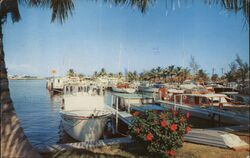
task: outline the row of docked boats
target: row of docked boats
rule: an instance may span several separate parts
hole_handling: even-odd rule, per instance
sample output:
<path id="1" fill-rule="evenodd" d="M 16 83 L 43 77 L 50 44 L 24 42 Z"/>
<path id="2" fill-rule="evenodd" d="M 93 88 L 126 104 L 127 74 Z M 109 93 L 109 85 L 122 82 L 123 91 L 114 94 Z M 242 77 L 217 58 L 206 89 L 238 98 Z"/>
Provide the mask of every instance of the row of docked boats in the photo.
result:
<path id="1" fill-rule="evenodd" d="M 181 111 L 191 113 L 192 116 L 201 119 L 229 124 L 249 124 L 249 101 L 246 97 L 240 101 L 236 100 L 231 96 L 241 96 L 237 92 L 233 91 L 216 94 L 212 86 L 206 86 L 198 85 L 194 83 L 186 82 L 182 85 L 164 84 L 153 84 L 149 85 L 144 83 L 140 84 L 137 83 L 129 84 L 125 82 L 121 83 L 117 82 L 110 83 L 106 83 L 88 80 L 80 81 L 75 80 L 75 82 L 65 80 L 62 90 L 62 105 L 61 116 L 64 130 L 73 138 L 79 141 L 86 141 L 97 140 L 101 138 L 105 127 L 107 123 L 112 117 L 116 117 L 116 124 L 112 126 L 117 127 L 118 118 L 127 125 L 130 124 L 133 117 L 131 114 L 132 111 L 159 110 L 170 109 L 175 108 Z M 50 85 L 48 81 L 46 86 Z"/>

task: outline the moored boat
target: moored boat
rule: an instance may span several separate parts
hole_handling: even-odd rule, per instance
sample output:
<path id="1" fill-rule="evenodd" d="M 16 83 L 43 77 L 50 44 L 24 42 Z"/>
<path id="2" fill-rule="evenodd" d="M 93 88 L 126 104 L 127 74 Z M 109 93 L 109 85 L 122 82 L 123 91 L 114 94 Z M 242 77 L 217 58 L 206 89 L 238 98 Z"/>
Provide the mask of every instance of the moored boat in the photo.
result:
<path id="1" fill-rule="evenodd" d="M 104 130 L 105 125 L 112 113 L 110 111 L 104 103 L 104 101 L 103 96 L 94 95 L 84 92 L 80 92 L 76 93 L 67 95 L 64 95 L 62 101 L 62 109 L 64 109 L 60 112 L 62 120 L 63 129 L 73 138 L 79 141 L 93 141 L 97 140 L 101 137 Z"/>
<path id="2" fill-rule="evenodd" d="M 61 115 L 63 127 L 66 132 L 73 138 L 79 141 L 93 141 L 97 140 L 101 137 L 108 119 L 110 117 L 111 113 L 110 111 L 103 109 L 99 110 L 89 110 L 81 111 L 77 110 L 73 111 L 63 111 L 60 113 Z"/>

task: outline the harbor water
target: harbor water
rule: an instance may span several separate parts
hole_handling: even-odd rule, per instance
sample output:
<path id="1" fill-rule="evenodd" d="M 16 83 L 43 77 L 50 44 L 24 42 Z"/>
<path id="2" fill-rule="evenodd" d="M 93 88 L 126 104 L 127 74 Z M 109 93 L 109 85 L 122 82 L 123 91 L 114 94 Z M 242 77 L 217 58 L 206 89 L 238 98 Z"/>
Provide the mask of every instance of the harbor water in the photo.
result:
<path id="1" fill-rule="evenodd" d="M 19 119 L 26 135 L 28 139 L 33 146 L 37 148 L 42 148 L 48 145 L 54 144 L 62 142 L 68 142 L 72 141 L 64 132 L 61 126 L 60 121 L 60 116 L 59 114 L 61 101 L 60 96 L 55 96 L 51 97 L 45 86 L 46 84 L 46 80 L 10 80 L 9 82 L 11 97 Z"/>
<path id="2" fill-rule="evenodd" d="M 66 143 L 77 142 L 68 135 L 63 129 L 61 124 L 60 111 L 62 101 L 62 97 L 60 95 L 56 95 L 52 96 L 46 88 L 46 80 L 10 80 L 9 83 L 10 91 L 12 100 L 22 127 L 29 141 L 35 148 L 42 149 L 49 145 L 60 143 Z M 105 98 L 106 103 L 111 103 L 110 93 L 106 93 Z"/>

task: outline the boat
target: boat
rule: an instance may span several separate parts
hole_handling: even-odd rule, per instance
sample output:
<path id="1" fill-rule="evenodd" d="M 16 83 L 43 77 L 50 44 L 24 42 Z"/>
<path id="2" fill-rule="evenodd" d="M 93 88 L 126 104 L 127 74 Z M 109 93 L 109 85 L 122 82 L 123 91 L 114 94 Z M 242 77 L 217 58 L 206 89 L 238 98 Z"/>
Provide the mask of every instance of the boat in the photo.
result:
<path id="1" fill-rule="evenodd" d="M 64 95 L 62 101 L 62 109 L 60 113 L 60 114 L 62 121 L 63 128 L 66 132 L 68 134 L 73 138 L 79 141 L 94 141 L 100 139 L 104 130 L 106 124 L 108 120 L 112 113 L 111 112 L 104 103 L 104 101 L 103 96 L 94 95 L 84 92 L 79 92 L 77 93 Z"/>
<path id="2" fill-rule="evenodd" d="M 122 88 L 112 87 L 112 91 L 114 92 L 121 93 L 135 93 L 136 89 L 132 88 Z"/>
<path id="3" fill-rule="evenodd" d="M 160 88 L 165 88 L 165 85 L 163 84 L 153 84 L 155 85 L 147 86 L 143 86 L 143 85 L 138 87 L 138 89 L 140 92 L 153 93 L 158 93 Z"/>
<path id="4" fill-rule="evenodd" d="M 249 122 L 249 105 L 239 105 L 233 104 L 233 100 L 225 95 L 223 94 L 180 94 L 172 96 L 168 101 L 159 101 L 162 105 L 163 106 L 168 108 L 172 108 L 174 107 L 181 110 L 182 111 L 186 112 L 190 112 L 192 116 L 199 118 L 213 121 L 228 124 L 248 124 Z"/>
<path id="5" fill-rule="evenodd" d="M 121 83 L 117 84 L 117 85 L 112 87 L 112 91 L 114 92 L 121 93 L 135 93 L 136 89 L 135 88 L 131 88 L 130 89 L 129 84 L 125 83 Z"/>
<path id="6" fill-rule="evenodd" d="M 73 138 L 79 141 L 94 141 L 100 139 L 103 133 L 107 121 L 111 114 L 112 113 L 108 110 L 103 109 L 99 110 L 93 109 L 95 110 L 83 110 L 67 111 L 63 111 L 60 113 L 61 115 L 63 127 L 66 132 Z"/>

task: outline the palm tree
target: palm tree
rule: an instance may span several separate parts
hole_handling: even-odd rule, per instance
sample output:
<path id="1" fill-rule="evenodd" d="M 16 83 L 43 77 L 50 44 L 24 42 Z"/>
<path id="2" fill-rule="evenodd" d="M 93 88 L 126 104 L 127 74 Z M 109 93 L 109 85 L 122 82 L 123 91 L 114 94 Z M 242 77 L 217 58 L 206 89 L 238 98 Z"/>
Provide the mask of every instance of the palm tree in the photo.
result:
<path id="1" fill-rule="evenodd" d="M 241 58 L 237 55 L 235 60 L 238 65 L 238 68 L 236 72 L 236 77 L 240 79 L 242 83 L 243 85 L 245 81 L 245 80 L 249 74 L 249 66 L 247 62 L 244 63 Z"/>
<path id="2" fill-rule="evenodd" d="M 183 68 L 180 73 L 180 83 L 183 83 L 184 80 L 185 82 L 186 78 L 187 80 L 190 75 L 190 70 L 187 68 Z"/>
<path id="3" fill-rule="evenodd" d="M 197 73 L 196 72 L 195 80 L 198 81 L 203 82 L 208 80 L 208 76 L 206 72 L 202 69 L 199 69 Z"/>
<path id="4" fill-rule="evenodd" d="M 105 68 L 102 68 L 99 74 L 99 76 L 107 76 L 107 70 L 106 72 Z"/>
<path id="5" fill-rule="evenodd" d="M 180 83 L 181 77 L 181 75 L 182 67 L 178 66 L 175 68 L 175 79 L 176 77 L 175 83 L 177 80 L 177 83 Z"/>
<path id="6" fill-rule="evenodd" d="M 94 71 L 94 73 L 92 77 L 93 78 L 97 78 L 98 76 L 98 72 L 96 71 Z"/>
<path id="7" fill-rule="evenodd" d="M 21 18 L 18 7 L 18 3 L 22 1 L 12 0 L 0 0 L 0 18 L 1 22 L 0 27 L 0 91 L 1 113 L 1 156 L 6 157 L 42 157 L 33 148 L 28 141 L 22 129 L 10 96 L 8 79 L 7 78 L 7 71 L 5 63 L 5 56 L 3 46 L 3 40 L 2 27 L 6 20 L 9 13 L 13 22 L 18 22 Z M 21 2 L 31 6 L 44 6 L 51 7 L 52 11 L 52 21 L 55 21 L 57 19 L 62 22 L 65 18 L 66 19 L 73 8 L 73 2 L 70 0 L 55 1 L 37 0 L 27 0 Z"/>
<path id="8" fill-rule="evenodd" d="M 73 69 L 69 69 L 68 73 L 67 71 L 67 76 L 72 77 L 76 76 L 76 74 L 74 70 Z"/>

